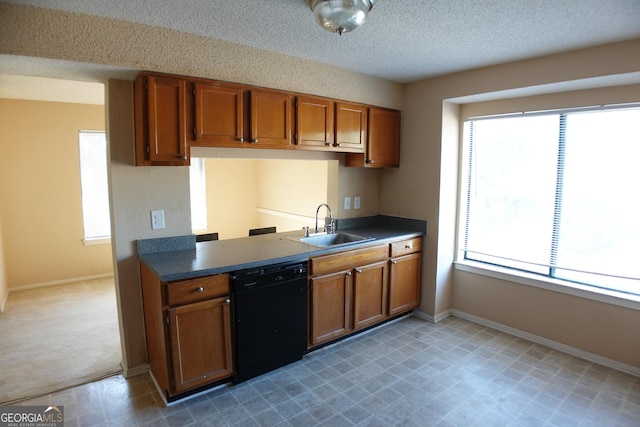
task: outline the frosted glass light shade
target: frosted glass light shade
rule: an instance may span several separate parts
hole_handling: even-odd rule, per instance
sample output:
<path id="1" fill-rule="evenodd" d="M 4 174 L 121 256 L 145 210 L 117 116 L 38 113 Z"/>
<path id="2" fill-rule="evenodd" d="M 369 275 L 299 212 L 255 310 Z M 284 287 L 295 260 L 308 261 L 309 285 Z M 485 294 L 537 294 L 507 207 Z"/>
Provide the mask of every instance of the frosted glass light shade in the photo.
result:
<path id="1" fill-rule="evenodd" d="M 311 0 L 309 4 L 319 25 L 329 32 L 336 32 L 340 34 L 352 31 L 358 28 L 364 24 L 368 13 L 373 7 L 374 0 Z"/>

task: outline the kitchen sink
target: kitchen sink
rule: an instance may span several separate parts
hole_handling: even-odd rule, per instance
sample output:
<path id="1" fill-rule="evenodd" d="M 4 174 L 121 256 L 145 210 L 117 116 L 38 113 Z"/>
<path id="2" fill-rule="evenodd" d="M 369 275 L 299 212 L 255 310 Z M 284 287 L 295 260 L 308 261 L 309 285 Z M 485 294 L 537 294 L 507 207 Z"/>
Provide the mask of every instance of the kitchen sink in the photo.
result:
<path id="1" fill-rule="evenodd" d="M 352 234 L 337 232 L 339 233 L 330 233 L 313 235 L 306 237 L 297 238 L 296 240 L 306 244 L 321 247 L 330 247 L 347 245 L 374 240 L 375 238 L 359 236 Z"/>

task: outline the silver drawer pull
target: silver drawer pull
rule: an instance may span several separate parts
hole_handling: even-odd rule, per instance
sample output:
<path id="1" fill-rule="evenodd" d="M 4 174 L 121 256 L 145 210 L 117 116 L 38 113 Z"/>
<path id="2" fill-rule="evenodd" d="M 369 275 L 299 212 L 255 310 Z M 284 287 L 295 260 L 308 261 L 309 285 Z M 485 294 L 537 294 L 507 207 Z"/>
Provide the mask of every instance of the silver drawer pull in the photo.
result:
<path id="1" fill-rule="evenodd" d="M 391 261 L 390 259 L 391 264 L 397 264 L 397 260 L 393 259 Z"/>
<path id="2" fill-rule="evenodd" d="M 231 301 L 229 300 L 231 299 L 227 299 L 223 302 L 228 305 L 229 305 Z"/>
<path id="3" fill-rule="evenodd" d="M 352 275 L 351 271 L 347 271 L 345 274 L 347 275 L 345 276 L 351 276 Z"/>
<path id="4" fill-rule="evenodd" d="M 204 292 L 204 288 L 202 287 L 198 287 L 196 290 L 196 292 L 200 293 Z"/>
<path id="5" fill-rule="evenodd" d="M 405 244 L 405 249 L 412 249 L 412 246 L 407 244 L 406 246 Z"/>
<path id="6" fill-rule="evenodd" d="M 358 273 L 362 273 L 362 269 L 357 268 L 354 270 Z"/>

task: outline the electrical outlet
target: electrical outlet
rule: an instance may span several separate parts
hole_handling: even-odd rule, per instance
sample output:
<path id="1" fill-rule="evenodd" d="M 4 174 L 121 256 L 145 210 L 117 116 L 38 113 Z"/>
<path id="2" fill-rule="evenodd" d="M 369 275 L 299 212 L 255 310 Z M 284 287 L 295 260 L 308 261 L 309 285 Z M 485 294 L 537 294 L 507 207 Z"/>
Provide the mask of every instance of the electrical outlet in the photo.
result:
<path id="1" fill-rule="evenodd" d="M 361 200 L 359 196 L 355 196 L 353 200 L 353 208 L 356 210 L 360 209 L 361 204 Z"/>
<path id="2" fill-rule="evenodd" d="M 154 210 L 152 211 L 151 212 L 151 222 L 152 228 L 153 230 L 160 229 L 165 229 L 164 210 Z"/>
<path id="3" fill-rule="evenodd" d="M 351 208 L 351 198 L 352 197 L 348 196 L 344 198 L 344 210 L 350 210 Z"/>

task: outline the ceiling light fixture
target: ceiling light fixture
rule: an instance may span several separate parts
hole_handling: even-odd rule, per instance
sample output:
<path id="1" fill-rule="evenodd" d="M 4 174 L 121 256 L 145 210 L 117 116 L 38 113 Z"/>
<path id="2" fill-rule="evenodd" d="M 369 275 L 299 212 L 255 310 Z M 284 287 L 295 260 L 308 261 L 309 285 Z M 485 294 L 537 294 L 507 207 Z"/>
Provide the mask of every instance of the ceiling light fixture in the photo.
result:
<path id="1" fill-rule="evenodd" d="M 363 25 L 366 19 L 368 12 L 373 8 L 374 0 L 310 0 L 309 5 L 312 10 L 319 25 L 329 32 L 336 32 L 341 35 L 346 32 L 352 31 Z"/>

